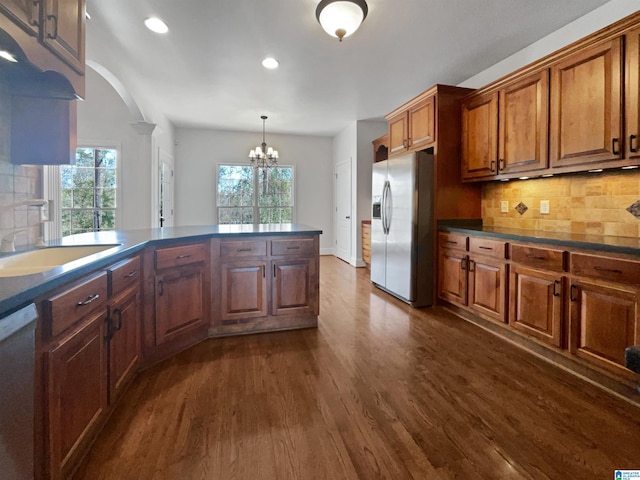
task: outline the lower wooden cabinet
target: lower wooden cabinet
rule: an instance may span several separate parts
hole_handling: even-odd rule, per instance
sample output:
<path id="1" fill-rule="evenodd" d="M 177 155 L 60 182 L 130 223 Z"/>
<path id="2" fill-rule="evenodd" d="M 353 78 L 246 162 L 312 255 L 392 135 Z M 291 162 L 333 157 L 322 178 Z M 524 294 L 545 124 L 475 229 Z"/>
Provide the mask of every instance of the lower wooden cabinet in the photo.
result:
<path id="1" fill-rule="evenodd" d="M 563 301 L 562 276 L 551 272 L 544 272 L 512 264 L 510 272 L 510 304 L 509 325 L 527 334 L 557 347 L 562 347 L 563 333 L 562 323 L 563 315 Z"/>
<path id="2" fill-rule="evenodd" d="M 505 261 L 486 257 L 469 257 L 468 264 L 468 272 L 469 276 L 468 287 L 468 306 L 479 313 L 502 322 L 506 322 L 507 280 L 507 265 Z"/>
<path id="3" fill-rule="evenodd" d="M 96 433 L 108 403 L 107 392 L 107 346 L 106 339 L 107 311 L 101 310 L 87 318 L 77 329 L 58 341 L 46 356 L 46 399 L 47 439 L 48 479 L 68 479 L 71 472 L 84 452 L 87 444 Z"/>
<path id="4" fill-rule="evenodd" d="M 624 366 L 624 351 L 629 346 L 640 344 L 640 294 L 637 289 L 605 285 L 581 279 L 572 279 L 570 285 L 570 336 L 569 347 L 571 352 L 604 368 L 626 374 L 630 373 Z"/>
<path id="5" fill-rule="evenodd" d="M 307 314 L 318 315 L 319 311 L 317 259 L 313 258 L 303 258 L 294 260 L 284 259 L 273 261 L 272 311 L 272 315 L 297 314 Z"/>
<path id="6" fill-rule="evenodd" d="M 222 264 L 221 273 L 221 317 L 223 321 L 236 320 L 248 318 L 262 317 L 268 315 L 267 271 L 267 262 L 262 260 L 250 261 L 245 260 Z"/>
<path id="7" fill-rule="evenodd" d="M 460 305 L 467 306 L 467 286 L 468 282 L 467 269 L 468 258 L 466 252 L 444 248 L 441 248 L 439 253 L 438 270 L 438 296 L 442 299 Z"/>

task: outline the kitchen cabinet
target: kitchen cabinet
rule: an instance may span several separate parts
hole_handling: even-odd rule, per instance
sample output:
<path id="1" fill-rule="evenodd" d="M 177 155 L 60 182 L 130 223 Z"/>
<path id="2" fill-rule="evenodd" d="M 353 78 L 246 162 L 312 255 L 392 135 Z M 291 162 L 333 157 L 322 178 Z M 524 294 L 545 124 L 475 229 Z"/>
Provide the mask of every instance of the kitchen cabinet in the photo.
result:
<path id="1" fill-rule="evenodd" d="M 546 69 L 514 82 L 494 92 L 472 95 L 464 101 L 462 109 L 463 128 L 462 133 L 462 158 L 463 166 L 462 175 L 464 180 L 494 178 L 503 175 L 533 171 L 548 168 L 548 120 L 549 71 Z"/>
<path id="2" fill-rule="evenodd" d="M 38 2 L 34 2 L 33 0 L 0 0 L 0 13 L 4 14 L 27 33 L 30 35 L 37 36 L 39 28 L 39 15 Z"/>
<path id="3" fill-rule="evenodd" d="M 438 294 L 441 299 L 458 305 L 475 312 L 484 317 L 502 322 L 506 322 L 507 280 L 507 263 L 505 259 L 505 242 L 471 236 L 467 237 L 452 233 L 439 232 L 439 243 Z"/>
<path id="4" fill-rule="evenodd" d="M 202 243 L 180 245 L 156 249 L 155 255 L 155 346 L 173 342 L 178 337 L 208 326 L 209 321 L 208 314 L 210 279 L 209 264 L 209 252 L 208 243 Z"/>
<path id="5" fill-rule="evenodd" d="M 590 165 L 596 167 L 608 161 L 620 160 L 623 154 L 622 81 L 623 38 L 619 37 L 575 53 L 551 67 L 550 165 L 553 169 L 566 167 Z"/>
<path id="6" fill-rule="evenodd" d="M 269 237 L 257 237 L 250 240 L 224 239 L 213 243 L 215 263 L 220 265 L 220 287 L 219 314 L 213 317 L 219 319 L 216 332 L 268 330 L 316 324 L 319 311 L 319 274 L 318 241 L 316 237 L 287 237 L 283 238 Z M 225 327 L 233 328 L 236 330 L 225 330 Z"/>
<path id="7" fill-rule="evenodd" d="M 462 106 L 462 178 L 466 180 L 470 179 L 490 177 L 497 173 L 498 148 L 498 108 L 499 96 L 497 92 L 481 95 L 465 100 Z"/>
<path id="8" fill-rule="evenodd" d="M 377 162 L 387 160 L 389 155 L 389 136 L 390 135 L 386 134 L 372 141 L 374 154 L 374 163 Z"/>
<path id="9" fill-rule="evenodd" d="M 42 40 L 45 45 L 80 74 L 84 74 L 85 68 L 85 0 L 41 0 L 44 10 L 42 14 Z"/>
<path id="10" fill-rule="evenodd" d="M 371 220 L 367 220 L 362 222 L 361 226 L 362 244 L 362 258 L 365 263 L 369 268 L 371 264 Z"/>
<path id="11" fill-rule="evenodd" d="M 530 336 L 559 348 L 563 346 L 563 304 L 565 278 L 563 274 L 566 252 L 563 250 L 522 245 L 511 245 L 510 288 L 509 300 L 510 305 L 509 324 L 514 328 Z"/>
<path id="12" fill-rule="evenodd" d="M 626 61 L 625 66 L 626 133 L 625 152 L 625 156 L 627 160 L 632 160 L 634 165 L 640 162 L 640 50 L 640 28 L 636 28 L 628 33 L 625 37 L 625 57 Z"/>
<path id="13" fill-rule="evenodd" d="M 409 103 L 402 107 L 400 111 L 396 110 L 387 116 L 389 127 L 389 157 L 397 156 L 408 152 L 420 150 L 435 142 L 436 132 L 436 95 L 431 94 L 418 97 Z"/>
<path id="14" fill-rule="evenodd" d="M 43 415 L 45 419 L 44 432 L 47 464 L 40 467 L 46 468 L 50 479 L 67 479 L 100 426 L 108 404 L 107 389 L 107 345 L 106 340 L 108 319 L 106 306 L 107 300 L 107 276 L 105 272 L 101 272 L 67 288 L 42 302 L 45 319 L 43 333 L 45 342 L 43 391 L 45 400 Z"/>
<path id="15" fill-rule="evenodd" d="M 108 390 L 110 403 L 117 399 L 134 375 L 140 360 L 141 350 L 141 303 L 140 284 L 141 274 L 140 255 L 119 263 L 108 269 L 109 283 L 111 290 L 111 296 L 109 304 L 109 321 L 107 327 L 109 375 Z"/>
<path id="16" fill-rule="evenodd" d="M 75 94 L 80 97 L 85 97 L 85 0 L 0 0 L 0 28 L 16 42 L 31 64 L 41 72 L 47 72 L 41 76 L 44 82 L 61 83 L 54 77 L 58 74 L 65 78 L 71 85 Z M 7 45 L 10 50 L 14 43 L 7 40 Z M 4 42 L 0 37 L 0 46 Z M 17 83 L 25 83 L 22 79 Z"/>

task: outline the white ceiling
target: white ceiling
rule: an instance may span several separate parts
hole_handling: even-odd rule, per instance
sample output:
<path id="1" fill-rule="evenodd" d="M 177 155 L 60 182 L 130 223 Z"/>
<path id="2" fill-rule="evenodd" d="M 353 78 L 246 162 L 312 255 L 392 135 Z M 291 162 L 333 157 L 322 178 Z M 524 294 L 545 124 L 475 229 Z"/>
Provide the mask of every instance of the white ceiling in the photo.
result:
<path id="1" fill-rule="evenodd" d="M 87 59 L 98 63 L 113 73 L 142 104 L 149 102 L 177 126 L 247 131 L 261 131 L 260 114 L 268 115 L 267 132 L 334 136 L 353 120 L 380 119 L 387 113 L 435 83 L 455 85 L 605 3 L 608 0 L 368 0 L 369 14 L 360 29 L 341 43 L 323 31 L 315 18 L 316 0 L 87 0 L 87 9 L 91 17 L 87 24 Z M 153 34 L 143 26 L 143 19 L 153 15 L 162 17 L 171 29 L 166 35 Z M 274 71 L 263 69 L 261 59 L 272 55 L 280 61 L 280 68 Z"/>

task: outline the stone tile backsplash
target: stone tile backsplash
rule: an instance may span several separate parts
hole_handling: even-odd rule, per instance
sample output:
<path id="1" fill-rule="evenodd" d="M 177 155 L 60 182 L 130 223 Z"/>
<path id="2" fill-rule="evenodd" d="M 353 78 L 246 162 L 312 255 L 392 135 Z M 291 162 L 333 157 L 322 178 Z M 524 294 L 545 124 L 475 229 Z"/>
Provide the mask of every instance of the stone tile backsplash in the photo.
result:
<path id="1" fill-rule="evenodd" d="M 36 241 L 40 233 L 40 212 L 38 208 L 15 207 L 15 205 L 28 200 L 42 197 L 42 167 L 34 166 L 13 165 L 10 161 L 10 100 L 7 87 L 0 75 L 0 239 L 17 229 L 26 229 L 15 235 L 15 244 L 17 248 L 33 245 Z"/>
<path id="2" fill-rule="evenodd" d="M 527 180 L 489 183 L 483 185 L 482 200 L 482 218 L 485 225 L 498 227 L 617 236 L 638 238 L 640 234 L 640 219 L 634 214 L 635 210 L 633 205 L 640 201 L 640 169 L 626 171 L 620 170 L 595 174 L 570 175 Z M 549 200 L 549 214 L 540 214 L 540 200 Z M 526 204 L 529 208 L 523 215 L 519 214 L 514 208 L 521 203 Z M 508 213 L 501 213 L 501 201 L 509 201 Z"/>

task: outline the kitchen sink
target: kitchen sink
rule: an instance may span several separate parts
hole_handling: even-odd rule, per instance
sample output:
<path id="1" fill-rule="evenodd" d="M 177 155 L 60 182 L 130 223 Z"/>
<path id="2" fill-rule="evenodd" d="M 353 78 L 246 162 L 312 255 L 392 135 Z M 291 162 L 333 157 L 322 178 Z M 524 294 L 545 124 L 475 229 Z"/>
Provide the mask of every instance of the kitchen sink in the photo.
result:
<path id="1" fill-rule="evenodd" d="M 93 245 L 44 248 L 11 255 L 0 259 L 0 277 L 6 277 L 19 276 L 42 272 L 73 262 L 98 253 L 120 246 L 120 244 L 107 244 L 105 245 Z"/>

